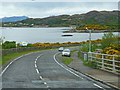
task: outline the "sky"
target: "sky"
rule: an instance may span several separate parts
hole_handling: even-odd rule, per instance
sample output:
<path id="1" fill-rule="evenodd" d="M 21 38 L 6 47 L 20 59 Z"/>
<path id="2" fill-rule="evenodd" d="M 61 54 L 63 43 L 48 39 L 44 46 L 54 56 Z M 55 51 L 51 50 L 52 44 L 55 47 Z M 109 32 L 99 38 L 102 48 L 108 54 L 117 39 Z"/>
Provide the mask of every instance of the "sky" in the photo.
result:
<path id="1" fill-rule="evenodd" d="M 96 1 L 94 0 L 90 2 L 91 1 L 86 0 L 86 2 L 81 0 L 81 2 L 76 1 L 78 0 L 73 1 L 75 2 L 71 1 L 68 2 L 68 0 L 65 2 L 61 0 L 61 2 L 59 2 L 59 0 L 56 1 L 56 2 L 53 0 L 53 2 L 49 2 L 45 0 L 43 1 L 45 2 L 41 1 L 33 0 L 31 1 L 27 0 L 26 2 L 21 0 L 17 1 L 18 0 L 13 0 L 8 2 L 7 0 L 3 0 L 0 6 L 0 12 L 3 12 L 1 13 L 0 14 L 0 18 L 6 17 L 17 16 L 27 16 L 33 18 L 42 18 L 50 16 L 55 16 L 65 14 L 71 15 L 75 14 L 79 14 L 86 13 L 93 10 L 102 11 L 109 11 L 118 10 L 118 0 L 109 0 L 109 3 L 108 0 L 105 1 L 107 2 L 101 0 L 101 2 Z"/>

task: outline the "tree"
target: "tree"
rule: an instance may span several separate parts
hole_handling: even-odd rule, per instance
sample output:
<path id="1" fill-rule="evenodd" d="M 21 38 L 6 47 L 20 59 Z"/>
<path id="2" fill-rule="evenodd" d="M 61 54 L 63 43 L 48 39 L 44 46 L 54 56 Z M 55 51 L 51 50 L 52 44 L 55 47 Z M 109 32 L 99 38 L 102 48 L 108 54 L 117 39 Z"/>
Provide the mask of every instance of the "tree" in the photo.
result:
<path id="1" fill-rule="evenodd" d="M 2 44 L 2 48 L 5 49 L 16 48 L 16 43 L 17 42 L 13 41 L 9 42 L 11 41 L 7 41 Z"/>
<path id="2" fill-rule="evenodd" d="M 118 41 L 114 40 L 116 39 L 115 34 L 114 36 L 112 32 L 108 32 L 107 34 L 106 32 L 102 38 L 101 45 L 102 45 L 102 49 L 103 49 L 110 46 L 112 44 L 114 44 Z"/>

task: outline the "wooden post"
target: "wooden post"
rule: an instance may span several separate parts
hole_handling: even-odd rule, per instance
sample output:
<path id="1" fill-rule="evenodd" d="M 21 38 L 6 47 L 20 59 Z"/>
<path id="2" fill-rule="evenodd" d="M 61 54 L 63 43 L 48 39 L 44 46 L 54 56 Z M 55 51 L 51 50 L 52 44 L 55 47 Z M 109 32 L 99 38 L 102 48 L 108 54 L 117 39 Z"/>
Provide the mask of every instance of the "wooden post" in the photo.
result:
<path id="1" fill-rule="evenodd" d="M 102 53 L 102 69 L 104 69 L 104 55 Z"/>
<path id="2" fill-rule="evenodd" d="M 113 72 L 115 72 L 115 60 L 113 55 Z"/>
<path id="3" fill-rule="evenodd" d="M 92 52 L 88 52 L 88 60 L 92 61 Z"/>

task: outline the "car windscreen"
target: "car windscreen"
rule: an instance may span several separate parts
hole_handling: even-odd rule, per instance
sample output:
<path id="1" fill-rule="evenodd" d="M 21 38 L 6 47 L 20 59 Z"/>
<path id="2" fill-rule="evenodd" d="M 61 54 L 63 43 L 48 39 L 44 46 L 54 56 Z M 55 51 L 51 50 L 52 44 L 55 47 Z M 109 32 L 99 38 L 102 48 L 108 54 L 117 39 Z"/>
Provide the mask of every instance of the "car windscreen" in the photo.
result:
<path id="1" fill-rule="evenodd" d="M 64 52 L 70 52 L 70 50 L 64 50 Z"/>

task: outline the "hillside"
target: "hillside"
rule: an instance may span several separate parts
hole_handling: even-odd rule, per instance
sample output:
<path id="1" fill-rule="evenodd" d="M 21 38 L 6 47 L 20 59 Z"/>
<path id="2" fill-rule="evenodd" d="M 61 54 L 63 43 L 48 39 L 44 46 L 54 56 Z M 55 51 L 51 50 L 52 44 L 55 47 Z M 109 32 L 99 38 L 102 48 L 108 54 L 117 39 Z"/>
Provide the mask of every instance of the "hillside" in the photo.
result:
<path id="1" fill-rule="evenodd" d="M 104 25 L 113 29 L 117 28 L 115 27 L 118 26 L 118 15 L 119 11 L 90 11 L 90 12 L 82 14 L 66 15 L 52 16 L 44 18 L 30 18 L 20 21 L 13 23 L 3 23 L 3 26 L 22 27 L 20 26 L 24 27 L 22 26 L 29 27 L 46 27 L 44 26 L 49 27 L 67 27 L 72 25 L 76 25 L 77 27 L 81 27 L 81 26 L 83 27 L 85 25 L 100 25 L 100 26 Z"/>

